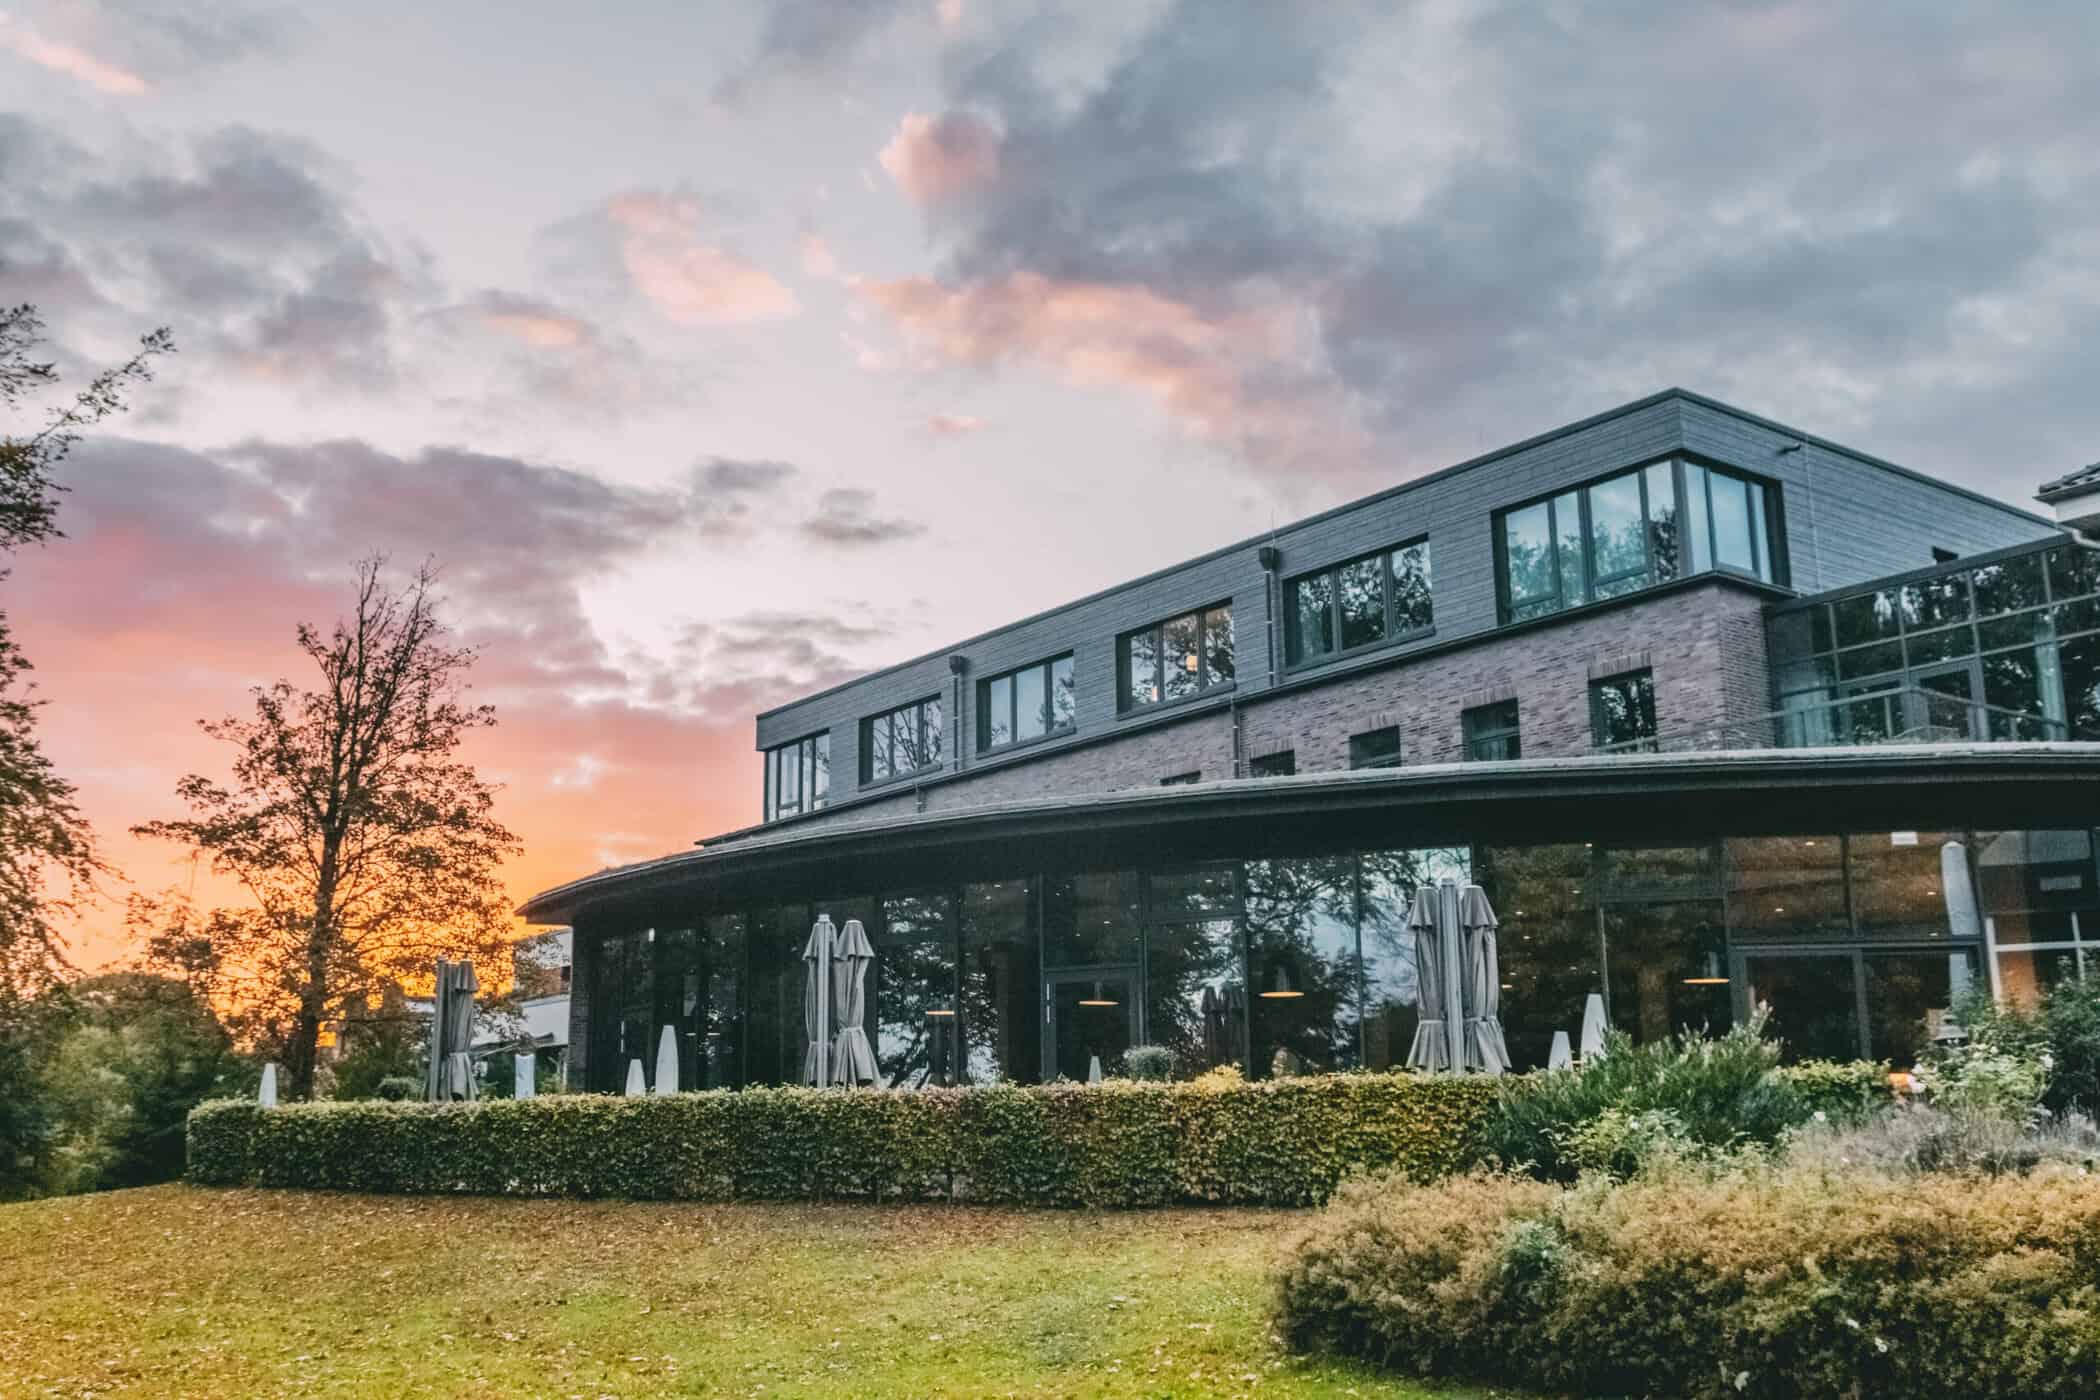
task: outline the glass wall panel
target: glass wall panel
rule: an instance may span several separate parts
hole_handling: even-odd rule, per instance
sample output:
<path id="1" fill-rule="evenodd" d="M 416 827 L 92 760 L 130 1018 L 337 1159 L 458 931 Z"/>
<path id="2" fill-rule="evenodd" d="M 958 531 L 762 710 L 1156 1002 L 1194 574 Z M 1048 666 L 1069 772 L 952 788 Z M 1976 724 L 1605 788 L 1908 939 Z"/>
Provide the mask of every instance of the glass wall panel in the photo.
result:
<path id="1" fill-rule="evenodd" d="M 1031 924 L 1031 886 L 1025 879 L 965 885 L 962 892 L 963 1076 L 968 1083 L 1034 1083 L 1041 1077 L 1040 959 Z"/>
<path id="2" fill-rule="evenodd" d="M 1148 1043 L 1169 1047 L 1184 1073 L 1196 1073 L 1228 1063 L 1245 1067 L 1247 994 L 1238 921 L 1230 918 L 1150 925 L 1145 936 L 1145 1017 L 1142 1032 Z"/>
<path id="3" fill-rule="evenodd" d="M 1202 686 L 1199 617 L 1195 613 L 1166 621 L 1161 627 L 1165 699 L 1172 700 L 1196 694 Z"/>
<path id="4" fill-rule="evenodd" d="M 1076 723 L 1076 699 L 1073 658 L 1068 655 L 1057 659 L 1051 663 L 1052 683 L 1051 707 L 1054 727 L 1061 729 L 1071 728 Z"/>
<path id="5" fill-rule="evenodd" d="M 1043 737 L 1048 731 L 1049 713 L 1044 685 L 1046 674 L 1042 668 L 1032 667 L 1015 675 L 1015 739 L 1022 741 Z"/>
<path id="6" fill-rule="evenodd" d="M 1841 838 L 1834 836 L 1729 838 L 1724 844 L 1728 878 L 1728 921 L 1736 942 L 1784 941 L 1847 938 L 1851 931 L 1846 907 Z"/>
<path id="7" fill-rule="evenodd" d="M 1392 556 L 1394 629 L 1401 635 L 1430 627 L 1433 623 L 1430 546 L 1427 540 L 1395 552 Z"/>
<path id="8" fill-rule="evenodd" d="M 1403 1067 L 1408 1059 L 1420 1017 L 1414 935 L 1406 923 L 1416 889 L 1448 872 L 1458 875 L 1466 869 L 1466 852 L 1394 851 L 1364 853 L 1360 860 L 1362 911 L 1361 948 L 1365 994 L 1364 1062 L 1368 1068 L 1383 1070 Z"/>
<path id="9" fill-rule="evenodd" d="M 1706 901 L 1607 905 L 1603 911 L 1611 1022 L 1640 1042 L 1655 1041 L 1687 1029 L 1721 1033 L 1734 1023 L 1722 907 L 1718 899 Z"/>
<path id="10" fill-rule="evenodd" d="M 1355 904 L 1356 861 L 1348 856 L 1288 860 L 1254 861 L 1246 864 L 1246 918 L 1252 987 L 1251 1069 L 1257 1076 L 1272 1072 L 1280 1053 L 1297 1072 L 1348 1069 L 1361 1063 L 1362 991 Z"/>
<path id="11" fill-rule="evenodd" d="M 1629 473 L 1591 486 L 1588 491 L 1593 573 L 1600 596 L 1609 596 L 1626 588 L 1646 585 L 1645 525 L 1641 499 L 1641 479 L 1639 473 Z"/>
<path id="12" fill-rule="evenodd" d="M 1157 630 L 1148 630 L 1130 634 L 1125 638 L 1123 664 L 1125 684 L 1124 706 L 1128 708 L 1156 703 L 1161 699 L 1158 671 L 1159 663 L 1159 642 Z"/>
<path id="13" fill-rule="evenodd" d="M 1998 945 L 2076 941 L 2080 936 L 2100 942 L 2100 893 L 2096 893 L 2093 841 L 2089 830 L 2075 829 L 1977 833 L 1974 854 L 1979 903 Z"/>
<path id="14" fill-rule="evenodd" d="M 1850 1060 L 1861 1057 L 1865 1049 L 1860 1023 L 1855 955 L 1845 952 L 1813 955 L 1748 956 L 1743 960 L 1749 1005 L 1768 1009 L 1765 1035 L 1780 1042 L 1783 1061 L 1791 1063 L 1806 1059 Z"/>
<path id="15" fill-rule="evenodd" d="M 688 970 L 691 991 L 698 1001 L 690 1016 L 696 1034 L 690 1086 L 705 1089 L 741 1087 L 746 1083 L 742 1052 L 744 1044 L 742 994 L 747 955 L 747 918 L 741 913 L 711 915 L 702 920 L 694 950 L 695 960 Z"/>
<path id="16" fill-rule="evenodd" d="M 1674 472 L 1671 462 L 1660 462 L 1647 467 L 1645 477 L 1648 505 L 1648 550 L 1654 581 L 1663 582 L 1677 577 L 1680 571 L 1679 543 Z"/>
<path id="17" fill-rule="evenodd" d="M 1235 865 L 1215 864 L 1154 872 L 1149 878 L 1151 902 L 1150 917 L 1153 921 L 1198 917 L 1215 914 L 1232 914 L 1238 912 Z"/>
<path id="18" fill-rule="evenodd" d="M 749 947 L 749 994 L 747 1002 L 746 1081 L 753 1084 L 787 1084 L 799 1081 L 804 1043 L 802 1024 L 803 953 L 812 925 L 809 907 L 803 902 L 764 906 L 753 914 Z"/>
<path id="19" fill-rule="evenodd" d="M 1337 579 L 1340 645 L 1344 649 L 1367 645 L 1382 639 L 1385 633 L 1384 557 L 1377 556 L 1340 567 L 1336 572 Z"/>
<path id="20" fill-rule="evenodd" d="M 1481 848 L 1475 852 L 1475 877 L 1484 888 L 1500 921 L 1498 952 L 1502 981 L 1501 1020 L 1516 1069 L 1544 1068 L 1554 1031 L 1565 1031 L 1576 1042 L 1587 995 L 1603 989 L 1597 908 L 1590 885 L 1591 861 L 1588 847 L 1572 845 Z"/>
<path id="21" fill-rule="evenodd" d="M 879 1082 L 894 1089 L 956 1083 L 959 1076 L 956 929 L 951 896 L 944 891 L 884 898 L 881 930 L 872 935 L 877 957 L 870 971 L 867 1028 L 875 1050 Z"/>
<path id="22" fill-rule="evenodd" d="M 1301 659 L 1310 659 L 1327 655 L 1336 649 L 1332 614 L 1333 592 L 1332 576 L 1324 572 L 1294 581 L 1291 587 L 1291 621 L 1294 631 L 1296 656 Z"/>
<path id="23" fill-rule="evenodd" d="M 1203 615 L 1202 632 L 1204 655 L 1204 686 L 1233 681 L 1236 677 L 1235 646 L 1231 611 L 1229 607 L 1208 609 Z"/>
<path id="24" fill-rule="evenodd" d="M 1758 555 L 1758 543 L 1754 540 L 1749 498 L 1753 489 L 1749 483 L 1717 473 L 1709 473 L 1716 558 L 1718 567 L 1755 574 Z"/>
<path id="25" fill-rule="evenodd" d="M 1847 837 L 1854 916 L 1861 937 L 1943 939 L 1950 936 L 1950 914 L 1942 875 L 1945 846 L 1961 844 L 1960 834 L 1928 832 L 1860 833 Z"/>
<path id="26" fill-rule="evenodd" d="M 1836 600 L 1831 606 L 1837 646 L 1841 648 L 1895 638 L 1899 632 L 1897 596 L 1893 590 L 1881 590 Z"/>
<path id="27" fill-rule="evenodd" d="M 2065 705 L 2064 712 L 2071 738 L 2084 741 L 2100 740 L 2100 634 L 2093 634 L 2062 642 L 2059 647 L 2059 666 Z"/>
<path id="28" fill-rule="evenodd" d="M 1977 615 L 1985 616 L 2041 605 L 2044 601 L 2044 559 L 2038 552 L 1979 567 L 1971 571 Z"/>
<path id="29" fill-rule="evenodd" d="M 656 947 L 654 1032 L 645 1061 L 647 1077 L 653 1090 L 656 1084 L 656 1049 L 664 1027 L 672 1028 L 678 1059 L 678 1088 L 688 1091 L 696 1087 L 699 999 L 696 977 L 698 929 L 667 927 L 659 930 Z"/>
<path id="30" fill-rule="evenodd" d="M 2061 601 L 2100 591 L 2100 549 L 2067 544 L 2048 552 L 2049 585 L 2052 597 Z"/>
<path id="31" fill-rule="evenodd" d="M 1013 720 L 1014 676 L 1008 675 L 990 680 L 987 688 L 985 730 L 982 746 L 989 748 L 1013 742 Z"/>
<path id="32" fill-rule="evenodd" d="M 1553 503 L 1554 527 L 1556 534 L 1561 606 L 1567 607 L 1588 601 L 1589 593 L 1585 577 L 1582 519 L 1580 493 L 1571 491 L 1556 498 Z"/>
<path id="33" fill-rule="evenodd" d="M 1504 518 L 1504 544 L 1511 612 L 1518 619 L 1556 607 L 1559 588 L 1548 503 L 1541 503 L 1508 513 Z"/>
<path id="34" fill-rule="evenodd" d="M 655 969 L 656 940 L 654 928 L 636 929 L 620 937 L 623 948 L 621 979 L 616 988 L 615 1087 L 624 1086 L 630 1060 L 641 1060 L 645 1076 L 653 1079 L 656 1028 Z"/>
<path id="35" fill-rule="evenodd" d="M 1687 573 L 1701 573 L 1712 567 L 1712 557 L 1708 503 L 1708 471 L 1702 466 L 1686 462 L 1684 469 L 1686 490 L 1685 557 L 1688 563 Z"/>
<path id="36" fill-rule="evenodd" d="M 1117 965 L 1135 966 L 1139 960 L 1139 935 L 1141 915 L 1141 887 L 1137 873 L 1128 871 L 1050 877 L 1045 881 L 1043 904 L 1043 960 L 1045 968 Z"/>
<path id="37" fill-rule="evenodd" d="M 2085 950 L 2077 947 L 2029 947 L 2022 949 L 2000 949 L 1997 954 L 1998 980 L 1997 996 L 2006 1004 L 2026 1010 L 2034 1010 L 2044 997 L 2059 984 L 2081 979 Z"/>
<path id="38" fill-rule="evenodd" d="M 1953 1000 L 1970 989 L 1974 975 L 1973 952 L 1967 948 L 1942 952 L 1892 953 L 1869 952 L 1862 961 L 1868 1026 L 1868 1058 L 1889 1060 L 1895 1069 L 1911 1070 L 1932 1040 Z"/>

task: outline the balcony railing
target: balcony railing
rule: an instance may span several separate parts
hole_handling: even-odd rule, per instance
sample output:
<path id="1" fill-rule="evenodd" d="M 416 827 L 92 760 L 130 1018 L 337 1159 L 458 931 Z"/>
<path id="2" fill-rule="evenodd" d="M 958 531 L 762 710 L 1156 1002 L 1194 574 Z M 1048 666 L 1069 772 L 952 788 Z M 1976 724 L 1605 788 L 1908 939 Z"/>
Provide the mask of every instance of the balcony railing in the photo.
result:
<path id="1" fill-rule="evenodd" d="M 1699 752 L 1703 751 L 1963 742 L 2064 740 L 2071 737 L 2064 721 L 1987 704 L 1963 697 L 1915 687 L 1897 688 L 1841 699 L 1799 704 L 1750 718 L 1611 744 L 1593 745 L 1590 752 L 1598 754 Z"/>

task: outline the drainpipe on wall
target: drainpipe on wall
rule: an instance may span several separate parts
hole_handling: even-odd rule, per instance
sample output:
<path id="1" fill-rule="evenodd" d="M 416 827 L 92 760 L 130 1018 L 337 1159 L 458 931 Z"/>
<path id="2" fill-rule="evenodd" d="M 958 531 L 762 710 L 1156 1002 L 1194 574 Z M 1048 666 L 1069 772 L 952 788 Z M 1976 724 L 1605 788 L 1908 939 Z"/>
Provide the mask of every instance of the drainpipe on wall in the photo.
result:
<path id="1" fill-rule="evenodd" d="M 952 770 L 960 772 L 964 766 L 966 747 L 964 696 L 964 678 L 968 663 L 967 658 L 959 654 L 951 654 L 948 661 L 952 679 L 951 684 L 953 722 L 946 728 L 953 742 Z"/>
<path id="2" fill-rule="evenodd" d="M 1268 685 L 1274 686 L 1277 676 L 1276 617 L 1280 588 L 1277 574 L 1281 564 L 1281 551 L 1273 545 L 1259 547 L 1258 556 L 1264 575 L 1265 648 Z"/>

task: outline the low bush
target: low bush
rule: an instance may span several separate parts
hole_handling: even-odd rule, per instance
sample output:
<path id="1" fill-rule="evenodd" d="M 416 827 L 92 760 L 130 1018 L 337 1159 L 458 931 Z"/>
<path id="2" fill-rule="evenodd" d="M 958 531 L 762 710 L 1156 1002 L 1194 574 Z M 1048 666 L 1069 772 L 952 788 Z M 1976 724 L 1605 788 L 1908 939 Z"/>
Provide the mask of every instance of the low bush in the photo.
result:
<path id="1" fill-rule="evenodd" d="M 1890 1106 L 1896 1097 L 1887 1062 L 1811 1060 L 1781 1067 L 1780 1074 L 1797 1098 L 1800 1110 L 1810 1117 L 1820 1112 L 1828 1122 L 1860 1122 Z"/>
<path id="2" fill-rule="evenodd" d="M 1995 1177 L 1948 1173 L 1902 1178 L 1870 1172 L 1753 1165 L 1720 1172 L 1668 1169 L 1618 1185 L 1595 1177 L 1570 1190 L 1528 1179 L 1474 1175 L 1418 1187 L 1394 1179 L 1349 1183 L 1290 1253 L 1280 1275 L 1279 1327 L 1294 1347 L 1355 1355 L 1419 1376 L 1581 1393 L 1743 1397 L 1902 1395 L 2092 1396 L 2100 1370 L 2100 1195 L 2086 1176 L 2065 1170 Z"/>
<path id="3" fill-rule="evenodd" d="M 1142 1045 L 1133 1047 L 1125 1053 L 1123 1061 L 1125 1074 L 1134 1081 L 1166 1081 L 1172 1078 L 1175 1065 L 1175 1055 L 1169 1047 L 1153 1045 Z"/>
<path id="4" fill-rule="evenodd" d="M 1998 1174 L 2055 1166 L 2091 1172 L 2100 1166 L 2100 1129 L 2081 1114 L 2043 1120 L 1923 1102 L 1903 1102 L 1887 1112 L 1852 1122 L 1812 1122 L 1790 1136 L 1785 1149 L 1789 1163 L 1836 1173 L 1868 1170 L 1887 1175 L 1951 1172 Z"/>
<path id="5" fill-rule="evenodd" d="M 1744 1145 L 1770 1146 L 1814 1111 L 1778 1066 L 1779 1046 L 1762 1038 L 1760 1019 L 1715 1038 L 1692 1032 L 1637 1046 L 1619 1032 L 1609 1034 L 1606 1053 L 1579 1070 L 1510 1079 L 1482 1132 L 1482 1149 L 1487 1162 L 1550 1180 L 1573 1181 L 1603 1146 L 1592 1126 L 1611 1112 L 1620 1115 L 1628 1129 L 1641 1122 L 1652 1139 L 1660 1121 L 1644 1115 L 1668 1114 L 1668 1134 L 1690 1147 L 1723 1151 Z M 1625 1170 L 1633 1165 L 1620 1153 Z"/>
<path id="6" fill-rule="evenodd" d="M 1130 1207 L 1202 1202 L 1303 1205 L 1321 1202 L 1352 1172 L 1391 1171 L 1408 1180 L 1427 1180 L 1460 1169 L 1475 1153 L 1474 1135 L 1497 1097 L 1496 1082 L 1479 1078 L 1358 1073 L 1245 1084 L 1214 1075 L 1186 1084 L 1117 1081 L 1099 1086 L 987 1087 L 917 1091 L 758 1089 L 630 1098 L 583 1095 L 459 1104 L 361 1102 L 298 1104 L 265 1110 L 250 1102 L 207 1103 L 189 1119 L 189 1175 L 199 1183 L 359 1190 L 674 1199 L 955 1198 L 1011 1204 Z"/>

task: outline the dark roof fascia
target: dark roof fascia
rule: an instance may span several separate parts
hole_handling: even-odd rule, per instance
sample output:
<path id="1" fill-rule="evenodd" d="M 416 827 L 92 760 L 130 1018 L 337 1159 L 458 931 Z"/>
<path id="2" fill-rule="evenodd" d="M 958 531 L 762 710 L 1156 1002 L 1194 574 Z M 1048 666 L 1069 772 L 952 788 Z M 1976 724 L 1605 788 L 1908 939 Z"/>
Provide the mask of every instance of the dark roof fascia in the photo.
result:
<path id="1" fill-rule="evenodd" d="M 1139 711 L 1117 717 L 1110 728 L 1036 743 L 1018 750 L 980 756 L 968 766 L 929 772 L 909 780 L 891 780 L 879 789 L 863 788 L 816 811 L 741 827 L 696 840 L 695 846 L 710 847 L 743 841 L 757 834 L 830 817 L 874 802 L 892 800 L 904 793 L 933 788 L 1126 738 L 1132 734 L 1196 719 L 1238 705 L 1253 705 L 1291 694 L 1610 612 L 1707 586 L 1723 585 L 1766 598 L 1775 607 L 1796 597 L 1790 588 L 1719 570 L 1684 577 L 1636 592 L 1448 638 L 1430 638 L 1379 649 L 1321 666 L 1282 671 L 1274 684 L 1179 703 L 1159 712 Z"/>
<path id="2" fill-rule="evenodd" d="M 1911 584 L 2070 544 L 2074 547 L 2092 549 L 2096 546 L 2079 541 L 2066 532 L 2060 532 L 2055 536 L 1962 557 L 1946 562 L 1793 598 L 1772 604 L 1773 612 L 1789 612 L 1808 606 Z"/>
<path id="3" fill-rule="evenodd" d="M 516 912 L 532 921 L 567 921 L 587 902 L 627 896 L 689 876 L 719 871 L 764 874 L 767 869 L 909 847 L 924 849 L 964 841 L 1023 842 L 1080 827 L 1092 834 L 1226 815 L 1279 823 L 1303 816 L 1404 803 L 1422 808 L 1453 801 L 1532 801 L 1547 797 L 1578 800 L 1662 793 L 1699 793 L 1725 804 L 1757 791 L 1810 790 L 1843 782 L 1938 788 L 1975 779 L 2076 781 L 2081 787 L 2100 780 L 2100 743 L 1995 742 L 1529 759 L 1329 772 L 1289 777 L 1231 780 L 974 806 L 772 834 L 733 845 L 685 852 L 584 877 L 532 896 Z"/>
<path id="4" fill-rule="evenodd" d="M 2060 499 L 2085 494 L 2100 487 L 2100 463 L 2094 463 L 2068 473 L 2037 488 L 2037 497 L 2044 502 L 2053 502 Z"/>
<path id="5" fill-rule="evenodd" d="M 1286 530 L 1293 531 L 1404 495 L 1433 483 L 1673 401 L 1693 404 L 1927 485 L 1946 490 L 2039 525 L 2056 528 L 2053 520 L 1974 490 L 1902 466 L 1677 386 L 1664 390 L 1333 507 L 1009 622 L 913 657 L 870 671 L 756 713 L 756 721 L 944 656 L 1065 611 L 1145 585 L 1169 575 L 1264 544 Z M 1759 470 L 1750 464 L 1735 463 L 1745 470 Z"/>

